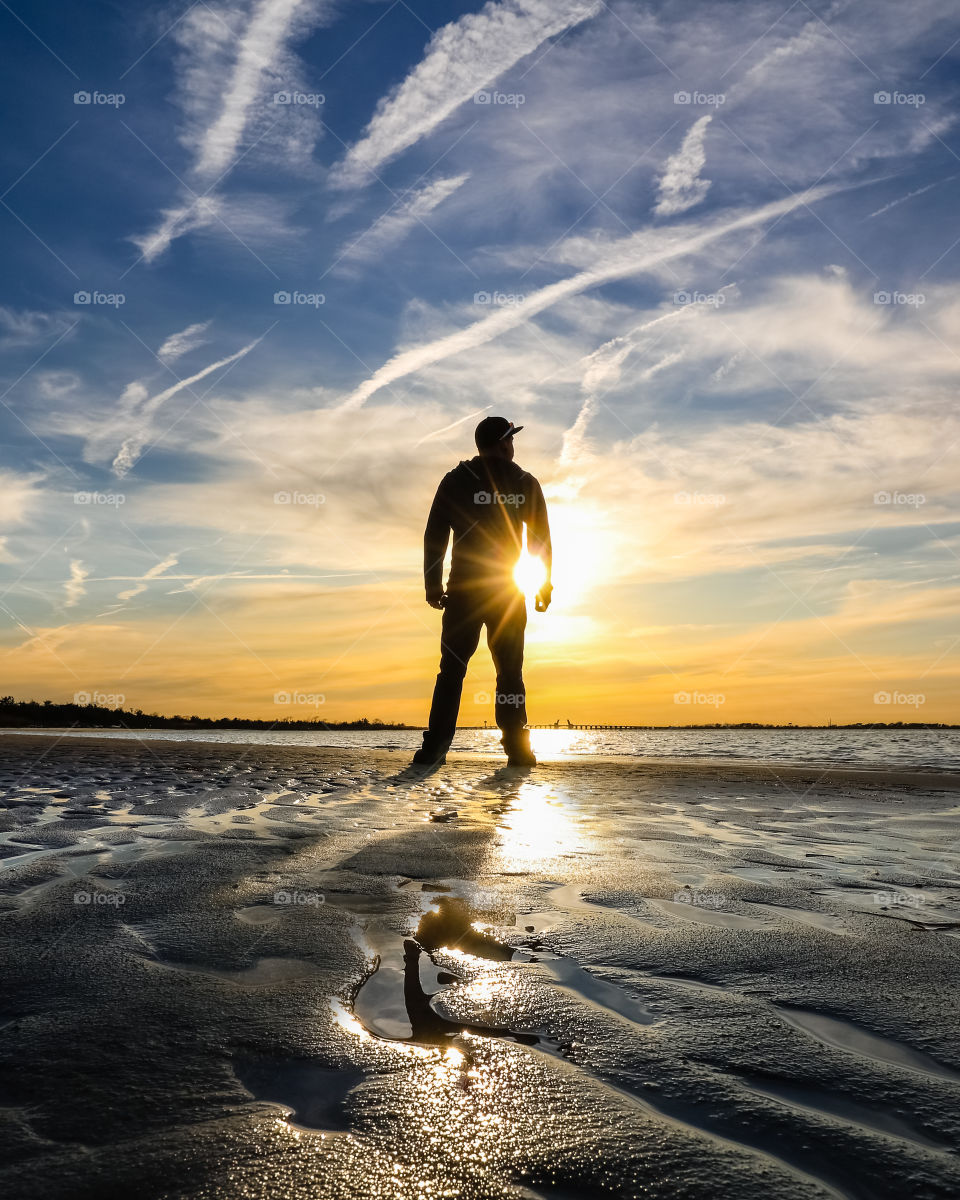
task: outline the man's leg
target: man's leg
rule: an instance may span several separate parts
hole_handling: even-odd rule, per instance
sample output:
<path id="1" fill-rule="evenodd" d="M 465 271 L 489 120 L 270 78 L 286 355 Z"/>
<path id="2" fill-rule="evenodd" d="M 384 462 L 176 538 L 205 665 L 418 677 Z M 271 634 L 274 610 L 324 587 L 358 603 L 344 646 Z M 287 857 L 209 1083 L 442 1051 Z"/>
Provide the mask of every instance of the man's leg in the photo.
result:
<path id="1" fill-rule="evenodd" d="M 502 744 L 510 760 L 517 763 L 535 764 L 529 745 L 529 734 L 526 727 L 525 687 L 522 674 L 525 628 L 527 619 L 525 597 L 516 591 L 491 606 L 486 614 L 488 643 L 496 670 L 496 721 L 503 734 Z"/>
<path id="2" fill-rule="evenodd" d="M 470 660 L 479 643 L 482 617 L 469 597 L 450 594 L 442 616 L 440 669 L 436 680 L 427 730 L 424 734 L 422 747 L 415 757 L 415 761 L 426 762 L 443 759 L 454 737 L 461 698 L 463 680 Z"/>

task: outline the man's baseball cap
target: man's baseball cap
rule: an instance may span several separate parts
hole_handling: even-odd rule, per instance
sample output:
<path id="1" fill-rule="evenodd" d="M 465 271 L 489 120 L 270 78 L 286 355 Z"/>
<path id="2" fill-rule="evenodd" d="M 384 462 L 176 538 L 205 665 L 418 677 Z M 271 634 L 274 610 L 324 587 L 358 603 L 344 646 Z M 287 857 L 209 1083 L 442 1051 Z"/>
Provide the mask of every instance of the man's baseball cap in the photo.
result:
<path id="1" fill-rule="evenodd" d="M 519 432 L 524 427 L 515 425 L 502 417 L 491 416 L 484 419 L 477 426 L 475 432 L 475 442 L 478 449 L 484 449 L 489 448 Z"/>

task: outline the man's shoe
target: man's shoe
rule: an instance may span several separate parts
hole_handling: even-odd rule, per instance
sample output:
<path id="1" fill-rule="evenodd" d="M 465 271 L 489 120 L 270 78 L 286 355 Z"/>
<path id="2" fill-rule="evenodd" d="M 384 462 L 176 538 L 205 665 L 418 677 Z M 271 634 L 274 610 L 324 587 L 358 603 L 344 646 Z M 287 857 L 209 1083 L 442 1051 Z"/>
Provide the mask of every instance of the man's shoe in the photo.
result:
<path id="1" fill-rule="evenodd" d="M 445 753 L 437 753 L 421 748 L 413 756 L 412 763 L 416 765 L 429 766 L 439 766 L 445 764 Z"/>
<path id="2" fill-rule="evenodd" d="M 503 747 L 506 753 L 509 766 L 537 766 L 537 760 L 530 746 L 529 731 L 525 729 L 518 734 L 509 736 L 504 735 L 502 742 Z"/>
<path id="3" fill-rule="evenodd" d="M 422 745 L 413 756 L 413 764 L 424 766 L 439 766 L 445 764 L 445 757 L 450 745 L 449 741 L 439 744 L 431 738 L 429 732 L 424 732 Z"/>

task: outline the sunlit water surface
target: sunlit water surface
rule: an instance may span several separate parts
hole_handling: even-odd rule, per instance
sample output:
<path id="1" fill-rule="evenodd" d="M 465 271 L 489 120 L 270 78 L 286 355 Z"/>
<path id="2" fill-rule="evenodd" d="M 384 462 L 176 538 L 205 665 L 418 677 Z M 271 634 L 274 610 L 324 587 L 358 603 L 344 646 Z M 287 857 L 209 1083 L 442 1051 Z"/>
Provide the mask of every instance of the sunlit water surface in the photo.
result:
<path id="1" fill-rule="evenodd" d="M 551 728 L 532 731 L 532 745 L 542 760 L 561 760 L 593 755 L 675 759 L 741 759 L 786 764 L 868 767 L 907 770 L 960 771 L 960 730 L 915 729 L 911 730 L 793 729 L 706 729 L 572 730 Z M 97 737 L 242 744 L 337 747 L 415 751 L 422 736 L 417 730 L 376 731 L 174 730 L 167 729 L 132 731 L 114 729 L 97 732 Z M 494 729 L 465 729 L 458 731 L 452 750 L 489 755 L 499 753 L 499 732 Z M 55 731 L 65 736 L 91 736 L 89 731 Z M 52 733 L 50 729 L 0 732 Z"/>

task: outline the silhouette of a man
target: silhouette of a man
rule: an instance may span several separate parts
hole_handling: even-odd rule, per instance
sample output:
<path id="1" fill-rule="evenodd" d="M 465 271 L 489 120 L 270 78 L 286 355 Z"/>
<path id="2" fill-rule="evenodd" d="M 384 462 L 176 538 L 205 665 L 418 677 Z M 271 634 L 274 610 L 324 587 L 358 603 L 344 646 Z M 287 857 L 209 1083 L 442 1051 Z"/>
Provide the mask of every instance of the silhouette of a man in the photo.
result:
<path id="1" fill-rule="evenodd" d="M 527 527 L 527 549 L 545 564 L 545 581 L 536 595 L 536 611 L 546 611 L 550 603 L 552 551 L 546 506 L 539 481 L 514 463 L 513 436 L 522 429 L 501 417 L 486 417 L 475 429 L 478 456 L 453 468 L 441 481 L 431 508 L 424 536 L 424 575 L 427 604 L 443 611 L 440 668 L 434 690 L 428 728 L 413 761 L 422 764 L 441 764 L 454 737 L 464 677 L 484 625 L 496 672 L 495 716 L 510 765 L 533 765 L 537 762 L 530 748 L 522 671 L 527 604 L 512 575 L 522 549 L 523 525 Z M 443 585 L 443 563 L 452 530 L 453 537 L 452 564 L 445 592 Z"/>

